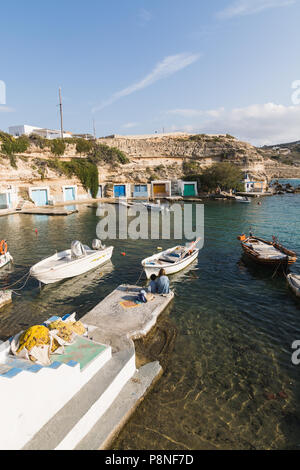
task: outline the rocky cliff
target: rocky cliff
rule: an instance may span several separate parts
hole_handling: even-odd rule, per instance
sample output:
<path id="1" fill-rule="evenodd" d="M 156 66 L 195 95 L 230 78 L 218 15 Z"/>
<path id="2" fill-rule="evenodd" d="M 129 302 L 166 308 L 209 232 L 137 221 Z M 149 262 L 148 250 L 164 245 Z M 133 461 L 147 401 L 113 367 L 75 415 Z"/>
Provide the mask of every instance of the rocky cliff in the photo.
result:
<path id="1" fill-rule="evenodd" d="M 104 163 L 100 162 L 98 166 L 100 182 L 148 182 L 154 179 L 177 179 L 200 172 L 205 168 L 215 163 L 227 161 L 236 164 L 243 170 L 248 171 L 254 179 L 300 177 L 300 166 L 294 165 L 287 165 L 273 159 L 269 149 L 260 149 L 227 135 L 208 135 L 166 134 L 164 135 L 138 136 L 114 136 L 107 138 L 99 139 L 98 142 L 120 150 L 128 156 L 129 161 L 126 165 Z M 31 145 L 25 153 L 16 157 L 16 165 L 12 165 L 11 160 L 3 155 L 0 159 L 0 184 L 13 184 L 17 186 L 36 185 L 42 186 L 48 183 L 60 189 L 63 184 L 79 183 L 76 178 L 67 178 L 47 165 L 46 162 L 54 158 L 49 149 Z M 68 144 L 64 156 L 58 159 L 68 161 L 75 157 L 85 158 L 85 155 L 78 155 L 75 145 Z"/>

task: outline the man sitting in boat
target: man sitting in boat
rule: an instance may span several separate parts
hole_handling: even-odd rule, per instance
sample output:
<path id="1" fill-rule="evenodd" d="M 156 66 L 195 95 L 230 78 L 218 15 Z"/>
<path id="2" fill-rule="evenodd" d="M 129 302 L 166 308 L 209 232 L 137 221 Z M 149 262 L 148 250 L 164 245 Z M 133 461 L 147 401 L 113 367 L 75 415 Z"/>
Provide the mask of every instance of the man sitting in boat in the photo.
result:
<path id="1" fill-rule="evenodd" d="M 158 294 L 169 294 L 170 292 L 170 286 L 169 279 L 166 275 L 166 271 L 163 269 L 161 269 L 159 273 L 159 275 L 156 281 L 157 291 Z"/>
<path id="2" fill-rule="evenodd" d="M 147 292 L 150 293 L 154 294 L 157 293 L 157 284 L 156 279 L 157 281 L 157 276 L 154 274 L 152 274 L 150 280 L 151 278 L 151 280 L 147 289 Z"/>

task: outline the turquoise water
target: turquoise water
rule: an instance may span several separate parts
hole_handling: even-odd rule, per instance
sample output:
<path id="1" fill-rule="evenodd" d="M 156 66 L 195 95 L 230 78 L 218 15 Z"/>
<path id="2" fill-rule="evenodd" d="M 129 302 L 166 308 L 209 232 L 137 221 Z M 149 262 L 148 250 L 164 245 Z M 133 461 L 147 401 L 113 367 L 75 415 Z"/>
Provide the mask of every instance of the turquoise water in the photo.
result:
<path id="1" fill-rule="evenodd" d="M 272 272 L 258 269 L 241 261 L 241 249 L 236 237 L 251 226 L 253 232 L 266 238 L 277 235 L 282 243 L 300 253 L 300 222 L 299 215 L 300 195 L 282 195 L 262 199 L 262 206 L 255 199 L 249 205 L 218 201 L 205 203 L 205 243 L 198 260 L 191 268 L 170 280 L 177 295 L 169 311 L 170 319 L 178 328 L 178 336 L 165 373 L 126 426 L 115 444 L 116 449 L 272 449 L 300 448 L 300 389 L 299 368 L 291 364 L 291 343 L 300 337 L 300 303 L 288 289 L 284 278 L 278 275 L 272 280 Z M 39 290 L 36 280 L 30 280 L 19 297 L 15 295 L 13 304 L 0 311 L 0 340 L 34 323 L 44 321 L 46 317 L 77 311 L 82 316 L 122 282 L 135 283 L 139 276 L 141 259 L 151 254 L 157 246 L 168 247 L 168 241 L 114 241 L 115 250 L 111 264 L 73 280 Z M 74 238 L 89 244 L 94 237 L 97 221 L 96 210 L 78 205 L 79 213 L 65 218 L 56 217 L 16 215 L 0 218 L 1 238 L 6 238 L 15 261 L 14 267 L 1 270 L 0 286 L 8 285 L 27 273 L 28 267 L 57 250 L 65 249 Z M 286 398 L 269 399 L 271 395 L 284 391 Z M 300 261 L 291 269 L 300 272 Z"/>

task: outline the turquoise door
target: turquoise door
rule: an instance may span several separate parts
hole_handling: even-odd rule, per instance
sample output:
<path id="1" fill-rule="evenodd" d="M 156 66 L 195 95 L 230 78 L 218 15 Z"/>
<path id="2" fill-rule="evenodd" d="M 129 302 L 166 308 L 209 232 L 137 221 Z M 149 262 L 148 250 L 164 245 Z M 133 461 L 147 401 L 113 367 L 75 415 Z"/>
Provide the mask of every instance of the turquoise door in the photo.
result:
<path id="1" fill-rule="evenodd" d="M 4 209 L 8 208 L 7 200 L 7 196 L 6 193 L 2 193 L 4 194 L 0 194 L 0 209 Z"/>
<path id="2" fill-rule="evenodd" d="M 37 206 L 44 206 L 48 204 L 48 193 L 47 189 L 38 189 L 36 190 L 32 190 L 31 193 L 31 198 Z"/>
<path id="3" fill-rule="evenodd" d="M 75 188 L 73 187 L 68 187 L 64 189 L 65 193 L 65 201 L 74 201 L 75 199 Z"/>
<path id="4" fill-rule="evenodd" d="M 195 185 L 193 184 L 185 184 L 184 187 L 184 196 L 194 196 L 196 195 L 195 190 Z"/>

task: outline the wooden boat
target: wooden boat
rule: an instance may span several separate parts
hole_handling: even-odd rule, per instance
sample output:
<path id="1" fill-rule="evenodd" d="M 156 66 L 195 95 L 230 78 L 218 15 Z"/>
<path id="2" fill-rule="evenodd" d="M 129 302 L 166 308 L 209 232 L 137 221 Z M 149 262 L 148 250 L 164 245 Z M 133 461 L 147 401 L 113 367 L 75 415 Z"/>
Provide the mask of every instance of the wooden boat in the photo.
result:
<path id="1" fill-rule="evenodd" d="M 113 251 L 113 247 L 102 247 L 100 240 L 98 245 L 94 239 L 92 250 L 88 246 L 84 246 L 79 242 L 73 242 L 70 250 L 65 250 L 45 259 L 33 266 L 30 270 L 30 274 L 43 284 L 50 284 L 69 278 L 75 277 L 99 266 L 102 265 L 111 259 Z"/>
<path id="2" fill-rule="evenodd" d="M 252 260 L 256 262 L 267 266 L 290 265 L 297 261 L 297 254 L 293 251 L 289 250 L 278 243 L 274 237 L 272 242 L 253 236 L 246 237 L 246 235 L 242 235 L 238 238 L 241 242 L 242 248 L 246 256 Z"/>
<path id="3" fill-rule="evenodd" d="M 292 290 L 295 294 L 296 296 L 300 298 L 300 275 L 292 274 L 288 274 L 287 279 L 289 285 Z"/>
<path id="4" fill-rule="evenodd" d="M 177 246 L 161 252 L 143 260 L 142 265 L 146 274 L 147 278 L 150 279 L 151 275 L 154 274 L 157 276 L 162 268 L 165 269 L 167 275 L 173 274 L 178 272 L 182 270 L 191 264 L 198 256 L 199 250 L 196 245 L 201 240 L 197 238 L 197 240 L 188 246 Z"/>

